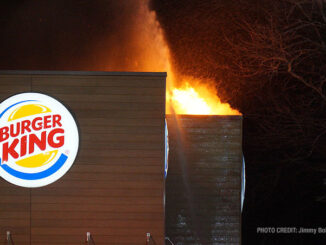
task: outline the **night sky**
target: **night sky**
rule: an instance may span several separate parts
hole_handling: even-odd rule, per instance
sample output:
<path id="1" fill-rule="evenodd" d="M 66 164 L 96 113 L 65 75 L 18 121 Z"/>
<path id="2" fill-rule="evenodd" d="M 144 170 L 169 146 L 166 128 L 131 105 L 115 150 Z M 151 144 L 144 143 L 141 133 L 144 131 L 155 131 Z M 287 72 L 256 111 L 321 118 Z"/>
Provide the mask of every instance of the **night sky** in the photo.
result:
<path id="1" fill-rule="evenodd" d="M 137 1 L 128 0 L 120 1 L 66 1 L 62 0 L 56 1 L 1 1 L 0 6 L 2 13 L 0 17 L 1 35 L 0 41 L 1 49 L 1 58 L 0 63 L 1 69 L 66 70 L 129 70 L 131 61 L 126 59 L 127 56 L 132 57 L 136 55 L 130 46 L 134 32 L 139 5 Z M 110 58 L 115 60 L 114 64 L 108 67 Z"/>

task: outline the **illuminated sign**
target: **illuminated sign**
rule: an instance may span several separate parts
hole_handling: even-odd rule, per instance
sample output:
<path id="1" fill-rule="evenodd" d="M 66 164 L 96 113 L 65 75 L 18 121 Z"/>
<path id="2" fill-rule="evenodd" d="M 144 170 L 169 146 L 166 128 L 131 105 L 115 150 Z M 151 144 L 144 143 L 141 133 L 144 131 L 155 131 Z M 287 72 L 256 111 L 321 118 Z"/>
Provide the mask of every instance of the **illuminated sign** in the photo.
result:
<path id="1" fill-rule="evenodd" d="M 68 110 L 58 101 L 53 98 L 43 94 L 35 93 L 23 93 L 11 97 L 7 99 L 0 104 L 0 176 L 9 182 L 16 185 L 24 187 L 39 187 L 47 185 L 54 182 L 63 176 L 69 169 L 72 165 L 77 155 L 79 143 L 79 136 L 76 122 Z"/>
<path id="2" fill-rule="evenodd" d="M 165 169 L 164 174 L 165 178 L 167 177 L 168 169 L 168 162 L 169 150 L 168 135 L 168 129 L 167 122 L 165 119 Z"/>

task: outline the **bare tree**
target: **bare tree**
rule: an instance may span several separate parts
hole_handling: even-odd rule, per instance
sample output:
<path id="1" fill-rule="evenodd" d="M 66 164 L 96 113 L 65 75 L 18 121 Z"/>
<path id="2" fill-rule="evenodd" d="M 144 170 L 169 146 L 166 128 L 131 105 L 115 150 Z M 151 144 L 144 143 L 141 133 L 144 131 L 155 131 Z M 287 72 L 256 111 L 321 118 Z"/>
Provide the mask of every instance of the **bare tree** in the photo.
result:
<path id="1" fill-rule="evenodd" d="M 257 7 L 254 11 L 256 18 L 252 17 L 252 10 L 247 16 L 229 15 L 233 28 L 232 33 L 227 29 L 222 29 L 224 45 L 217 51 L 226 62 L 222 64 L 216 63 L 216 69 L 222 71 L 223 77 L 218 85 L 218 89 L 226 100 L 232 101 L 232 96 L 242 98 L 238 101 L 233 99 L 234 103 L 241 108 L 247 118 L 256 124 L 256 132 L 248 132 L 249 136 L 257 138 L 255 142 L 251 141 L 251 150 L 257 142 L 269 146 L 270 151 L 280 159 L 279 155 L 282 150 L 282 159 L 286 161 L 293 161 L 308 157 L 312 154 L 318 142 L 326 132 L 326 119 L 324 110 L 326 103 L 326 15 L 325 2 L 317 0 L 287 0 L 285 1 L 275 1 L 271 4 L 265 2 Z M 250 9 L 253 5 L 241 6 Z M 254 103 L 245 103 L 244 98 Z"/>

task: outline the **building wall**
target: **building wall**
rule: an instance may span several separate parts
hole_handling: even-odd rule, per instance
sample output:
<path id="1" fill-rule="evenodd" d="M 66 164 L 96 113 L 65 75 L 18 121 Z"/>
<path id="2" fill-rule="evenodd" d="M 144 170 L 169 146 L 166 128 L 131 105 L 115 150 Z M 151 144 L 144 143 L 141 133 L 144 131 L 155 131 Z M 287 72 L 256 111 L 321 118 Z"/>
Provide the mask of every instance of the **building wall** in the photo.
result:
<path id="1" fill-rule="evenodd" d="M 16 93 L 33 91 L 47 94 L 61 101 L 72 113 L 79 124 L 80 142 L 79 152 L 72 168 L 58 181 L 45 187 L 30 189 L 15 186 L 0 179 L 0 239 L 4 241 L 6 230 L 11 231 L 13 240 L 17 245 L 78 244 L 85 242 L 86 233 L 90 231 L 96 244 L 144 244 L 146 240 L 146 233 L 150 232 L 157 244 L 164 244 L 164 129 L 165 107 L 165 74 L 159 73 L 44 73 L 30 73 L 26 75 L 23 71 L 18 75 L 3 73 L 0 77 L 0 101 Z"/>
<path id="2" fill-rule="evenodd" d="M 169 169 L 166 181 L 166 234 L 175 244 L 184 245 L 193 244 L 217 245 L 241 244 L 241 228 L 241 177 L 242 155 L 242 118 L 238 116 L 195 116 L 188 115 L 176 117 L 168 116 L 169 142 Z"/>

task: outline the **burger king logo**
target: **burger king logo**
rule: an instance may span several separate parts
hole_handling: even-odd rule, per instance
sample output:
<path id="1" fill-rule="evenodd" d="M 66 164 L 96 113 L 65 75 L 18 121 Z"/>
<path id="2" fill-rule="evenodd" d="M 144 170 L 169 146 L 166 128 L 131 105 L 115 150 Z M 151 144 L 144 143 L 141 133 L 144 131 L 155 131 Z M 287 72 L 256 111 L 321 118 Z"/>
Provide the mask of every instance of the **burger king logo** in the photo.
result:
<path id="1" fill-rule="evenodd" d="M 16 185 L 24 187 L 39 187 L 47 185 L 54 182 L 63 176 L 69 169 L 72 165 L 77 155 L 79 143 L 79 137 L 76 122 L 68 110 L 58 101 L 53 98 L 43 94 L 35 93 L 22 93 L 9 98 L 0 104 L 0 176 L 9 182 Z"/>

